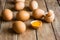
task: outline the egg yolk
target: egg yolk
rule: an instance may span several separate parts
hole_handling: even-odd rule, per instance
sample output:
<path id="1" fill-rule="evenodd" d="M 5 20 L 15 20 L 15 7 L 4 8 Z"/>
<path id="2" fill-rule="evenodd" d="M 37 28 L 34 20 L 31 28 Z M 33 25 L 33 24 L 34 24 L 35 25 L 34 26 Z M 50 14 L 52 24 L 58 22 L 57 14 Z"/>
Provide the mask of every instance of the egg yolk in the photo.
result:
<path id="1" fill-rule="evenodd" d="M 41 24 L 41 22 L 37 21 L 33 22 L 32 21 L 32 26 L 40 26 Z"/>

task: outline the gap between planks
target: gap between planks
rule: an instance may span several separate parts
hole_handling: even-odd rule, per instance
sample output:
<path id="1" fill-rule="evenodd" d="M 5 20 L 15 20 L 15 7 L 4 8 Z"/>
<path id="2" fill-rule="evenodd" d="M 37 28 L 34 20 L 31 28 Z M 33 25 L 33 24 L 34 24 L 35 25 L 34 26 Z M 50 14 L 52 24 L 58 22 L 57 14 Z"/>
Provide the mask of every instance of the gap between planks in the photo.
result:
<path id="1" fill-rule="evenodd" d="M 38 30 L 37 31 L 38 40 L 55 40 L 55 37 L 52 30 L 51 24 L 47 23 L 43 23 L 43 27 Z M 35 0 L 38 1 L 39 7 L 40 8 L 46 11 L 47 10 L 46 7 L 48 5 L 46 5 L 44 0 Z M 49 31 L 50 31 L 50 32 L 49 33 Z M 49 35 L 49 36 L 48 37 L 48 35 Z M 52 36 L 51 37 L 51 35 L 52 35 Z"/>
<path id="2" fill-rule="evenodd" d="M 15 40 L 28 40 L 26 39 L 31 40 L 36 40 L 35 30 L 32 30 L 30 29 L 24 33 L 20 35 L 17 34 L 17 39 Z M 5 8 L 11 8 L 12 5 L 11 4 L 7 3 L 6 4 Z M 14 39 L 16 38 L 14 38 L 11 36 L 10 35 L 9 33 L 9 35 L 10 37 L 6 36 L 7 38 L 7 39 L 12 37 Z M 8 0 L 6 1 L 9 2 L 8 1 L 11 2 L 11 0 Z M 17 11 L 14 11 L 14 16 L 16 12 Z M 8 24 L 7 28 L 9 25 L 10 24 L 12 23 L 7 22 L 10 23 Z M 4 22 L 2 25 L 5 24 L 6 25 Z M 5 26 L 1 27 L 4 28 L 4 27 Z M 15 37 L 15 35 L 13 36 Z M 9 40 L 11 40 L 10 38 Z"/>
<path id="3" fill-rule="evenodd" d="M 54 10 L 55 14 L 56 18 L 55 16 L 55 21 L 51 23 L 53 24 L 51 24 L 55 35 L 56 40 L 60 40 L 60 32 L 59 34 L 60 30 L 59 31 L 60 27 L 60 8 L 57 2 L 57 0 L 46 0 L 47 5 L 48 9 L 50 9 Z"/>
<path id="4" fill-rule="evenodd" d="M 1 19 L 2 10 L 4 10 L 5 6 L 6 0 L 0 0 L 0 40 L 2 40 L 1 34 L 2 30 L 1 30 L 2 18 Z"/>
<path id="5" fill-rule="evenodd" d="M 0 12 L 1 10 L 0 15 L 0 19 L 1 17 L 0 22 L 0 34 L 1 32 L 1 28 L 2 20 L 1 16 L 2 12 L 4 9 L 6 4 L 6 0 L 0 0 L 1 5 L 0 6 L 1 6 L 0 9 L 1 7 Z"/>
<path id="6" fill-rule="evenodd" d="M 36 32 L 37 34 L 37 31 Z"/>
<path id="7" fill-rule="evenodd" d="M 57 0 L 57 1 L 60 7 L 60 0 Z"/>
<path id="8" fill-rule="evenodd" d="M 51 25 L 55 38 L 57 40 L 57 39 L 54 28 L 53 29 L 53 24 L 51 22 Z M 46 1 L 47 0 L 44 0 L 46 7 L 47 11 L 49 11 Z"/>
<path id="9" fill-rule="evenodd" d="M 12 22 L 7 22 L 2 20 L 1 29 L 1 34 L 2 40 L 17 40 L 17 35 L 12 33 L 13 32 L 10 28 L 12 27 Z M 3 10 L 6 8 L 8 7 L 6 6 L 10 7 L 6 4 L 8 4 L 8 0 L 5 0 L 7 1 L 3 0 L 2 2 L 3 4 L 3 1 L 5 1 L 5 3 Z M 11 32 L 10 33 L 10 31 L 11 31 Z"/>

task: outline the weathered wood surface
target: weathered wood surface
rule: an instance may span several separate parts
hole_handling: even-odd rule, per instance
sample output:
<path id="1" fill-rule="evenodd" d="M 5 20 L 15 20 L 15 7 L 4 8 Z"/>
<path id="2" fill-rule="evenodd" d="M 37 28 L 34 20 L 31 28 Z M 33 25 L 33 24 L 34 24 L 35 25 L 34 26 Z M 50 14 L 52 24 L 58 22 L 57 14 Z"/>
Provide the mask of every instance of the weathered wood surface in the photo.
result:
<path id="1" fill-rule="evenodd" d="M 54 10 L 56 18 L 55 16 L 55 20 L 52 24 L 52 26 L 53 26 L 56 38 L 56 40 L 60 40 L 60 7 L 56 0 L 46 0 L 48 10 L 49 9 L 50 9 Z"/>
<path id="2" fill-rule="evenodd" d="M 2 24 L 1 20 L 1 16 L 2 10 L 3 10 L 5 5 L 5 1 L 4 0 L 0 0 L 0 40 L 2 40 L 1 33 L 1 22 Z"/>
<path id="3" fill-rule="evenodd" d="M 2 29 L 2 32 L 3 30 L 2 34 L 4 33 L 6 34 L 0 36 L 3 36 L 5 40 L 36 40 L 35 30 L 27 29 L 27 31 L 25 33 L 21 34 L 16 34 L 8 32 L 9 30 L 12 26 L 13 21 L 7 22 L 3 21 L 5 22 L 2 22 L 2 27 L 1 25 Z M 14 4 L 15 6 L 14 1 L 15 0 L 6 0 L 6 3 L 5 8 L 7 8 L 11 9 L 14 13 L 14 18 L 16 15 L 17 12 L 19 12 L 14 10 Z M 31 21 L 27 21 L 26 24 L 27 24 Z M 27 1 L 27 3 L 30 1 L 27 0 Z M 28 5 L 29 4 L 27 4 L 27 5 Z M 15 21 L 15 20 L 14 19 L 14 21 Z M 11 29 L 11 31 L 12 31 L 12 30 Z M 6 31 L 6 32 L 5 33 L 5 31 Z"/>
<path id="4" fill-rule="evenodd" d="M 12 24 L 14 20 L 15 22 L 15 19 L 11 20 L 13 21 L 7 21 L 9 22 L 3 21 L 4 20 L 0 19 L 0 40 L 60 40 L 60 8 L 58 3 L 57 0 L 35 0 L 38 2 L 39 6 L 39 8 L 44 10 L 46 13 L 47 9 L 49 9 L 47 10 L 51 9 L 55 11 L 56 17 L 54 22 L 53 23 L 49 23 L 43 22 L 43 26 L 37 30 L 31 29 L 29 29 L 29 23 L 33 20 L 31 19 L 25 22 L 27 25 L 27 29 L 25 33 L 21 34 L 16 34 L 12 29 Z M 3 9 L 4 10 L 6 8 L 8 8 L 12 10 L 14 15 L 14 19 L 16 15 L 16 13 L 19 11 L 14 10 L 14 3 L 15 5 L 14 0 L 0 0 L 0 17 Z M 30 13 L 32 13 L 32 11 L 30 11 L 28 7 L 29 7 L 29 2 L 32 0 L 26 0 L 25 4 L 26 4 L 25 10 L 26 10 Z"/>
<path id="5" fill-rule="evenodd" d="M 17 40 L 16 35 L 17 34 L 13 34 L 13 32 L 11 28 L 12 28 L 12 21 L 8 22 L 7 22 L 2 19 L 1 24 L 1 39 L 0 40 Z M 8 0 L 1 0 L 2 3 L 4 8 L 3 7 L 3 11 L 6 7 L 7 9 L 7 6 L 10 7 L 6 4 L 8 4 L 7 1 Z"/>
<path id="6" fill-rule="evenodd" d="M 43 26 L 37 30 L 37 32 L 38 40 L 55 40 L 54 34 L 52 28 L 51 23 L 49 23 L 43 22 Z M 45 1 L 43 0 L 37 0 L 38 4 L 39 4 L 39 8 L 45 10 L 43 11 L 47 11 Z"/>

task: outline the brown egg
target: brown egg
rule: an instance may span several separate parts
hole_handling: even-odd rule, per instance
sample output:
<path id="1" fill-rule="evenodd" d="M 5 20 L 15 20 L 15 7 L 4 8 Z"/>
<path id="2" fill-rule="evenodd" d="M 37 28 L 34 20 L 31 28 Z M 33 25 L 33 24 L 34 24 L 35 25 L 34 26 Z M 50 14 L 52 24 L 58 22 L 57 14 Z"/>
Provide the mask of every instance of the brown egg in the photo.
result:
<path id="1" fill-rule="evenodd" d="M 13 23 L 13 27 L 12 27 L 15 32 L 18 33 L 22 33 L 26 31 L 26 26 L 24 22 L 20 21 L 16 21 Z"/>
<path id="2" fill-rule="evenodd" d="M 30 14 L 26 11 L 23 10 L 21 11 L 18 13 L 17 13 L 16 17 L 17 19 L 22 21 L 26 21 L 30 18 Z"/>
<path id="3" fill-rule="evenodd" d="M 53 10 L 49 10 L 46 15 L 47 16 L 49 17 L 50 16 L 54 15 L 54 11 Z"/>
<path id="4" fill-rule="evenodd" d="M 53 11 L 51 10 L 50 9 L 44 18 L 46 22 L 53 22 L 55 18 L 55 15 Z"/>
<path id="5" fill-rule="evenodd" d="M 37 29 L 40 27 L 42 27 L 42 21 L 36 20 L 32 21 L 31 24 L 32 28 Z"/>
<path id="6" fill-rule="evenodd" d="M 16 2 L 25 2 L 25 0 L 13 0 Z"/>
<path id="7" fill-rule="evenodd" d="M 4 9 L 2 15 L 3 19 L 8 21 L 11 20 L 12 20 L 13 16 L 13 12 L 9 9 Z"/>
<path id="8" fill-rule="evenodd" d="M 33 11 L 32 16 L 36 19 L 40 19 L 45 15 L 43 10 L 39 9 L 37 9 Z"/>
<path id="9" fill-rule="evenodd" d="M 34 10 L 38 8 L 38 4 L 37 1 L 33 0 L 34 1 L 31 1 L 29 6 L 31 10 Z"/>
<path id="10" fill-rule="evenodd" d="M 24 9 L 25 5 L 25 3 L 23 2 L 19 2 L 15 4 L 15 8 L 16 10 L 20 10 Z"/>

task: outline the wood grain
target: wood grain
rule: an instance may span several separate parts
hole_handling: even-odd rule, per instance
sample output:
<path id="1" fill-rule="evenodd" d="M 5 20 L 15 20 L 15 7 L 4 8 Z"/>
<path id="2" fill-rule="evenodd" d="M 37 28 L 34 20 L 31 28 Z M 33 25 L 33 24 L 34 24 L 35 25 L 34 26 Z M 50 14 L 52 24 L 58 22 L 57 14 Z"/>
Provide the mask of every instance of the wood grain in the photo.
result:
<path id="1" fill-rule="evenodd" d="M 4 33 L 6 33 L 5 36 L 2 34 L 5 39 L 6 40 L 13 40 L 11 39 L 16 40 L 28 40 L 26 39 L 31 40 L 36 40 L 35 31 L 36 30 L 27 29 L 27 31 L 25 33 L 21 34 L 16 34 L 9 32 L 8 31 L 10 30 L 7 31 L 7 29 L 12 28 L 12 21 L 8 22 L 4 22 L 3 21 L 2 26 L 3 24 L 2 29 Z M 14 13 L 14 18 L 16 17 L 16 13 L 19 12 L 15 10 L 14 7 L 14 1 L 12 0 L 7 0 L 6 3 L 5 8 L 7 8 L 11 9 Z M 28 21 L 24 23 L 28 24 L 32 21 L 30 20 L 29 19 Z M 26 4 L 26 5 L 29 5 L 27 3 L 30 1 L 27 1 Z M 28 11 L 30 10 L 26 9 L 24 9 Z M 14 19 L 13 19 L 13 21 L 17 21 Z M 7 32 L 4 32 L 5 29 L 6 31 Z M 31 13 L 30 11 L 29 13 Z M 29 7 L 27 7 L 27 8 L 28 8 Z"/>
<path id="2" fill-rule="evenodd" d="M 55 40 L 55 36 L 54 36 L 52 28 L 51 23 L 49 23 L 43 22 L 43 26 L 37 30 L 37 32 L 38 40 Z M 39 4 L 39 8 L 44 10 L 46 12 L 47 11 L 46 7 L 45 2 L 44 0 L 36 0 Z"/>
<path id="3" fill-rule="evenodd" d="M 35 30 L 31 29 L 30 22 L 33 20 L 31 19 L 25 22 L 27 26 L 27 28 L 26 32 L 20 35 L 18 35 L 18 40 L 36 40 L 36 35 Z M 32 13 L 33 12 L 29 10 L 29 4 L 31 0 L 26 0 L 25 4 L 26 6 L 24 10 L 27 10 L 31 15 Z"/>
<path id="4" fill-rule="evenodd" d="M 3 9 L 4 10 L 6 8 L 8 8 L 12 10 L 13 11 L 14 19 L 12 21 L 6 21 L 0 20 L 0 27 L 1 25 L 0 30 L 0 40 L 60 40 L 60 8 L 57 2 L 57 0 L 35 0 L 38 2 L 39 6 L 39 8 L 44 10 L 46 12 L 48 7 L 48 9 L 51 9 L 55 11 L 55 13 L 56 17 L 54 22 L 52 23 L 47 23 L 43 21 L 43 26 L 37 30 L 32 29 L 30 25 L 30 23 L 33 19 L 32 18 L 29 20 L 25 22 L 27 26 L 27 28 L 26 32 L 25 32 L 21 34 L 16 34 L 12 29 L 12 23 L 17 20 L 14 20 L 16 19 L 16 15 L 18 11 L 17 12 L 14 8 L 14 4 L 15 6 L 14 0 L 0 0 L 0 17 Z M 26 0 L 25 5 L 26 3 L 26 7 L 23 9 L 29 12 L 31 15 L 32 13 L 32 12 L 29 8 L 29 2 L 32 0 Z M 47 8 L 46 6 L 47 3 Z M 45 3 L 45 1 L 46 1 L 46 2 Z"/>
<path id="5" fill-rule="evenodd" d="M 54 10 L 55 14 L 56 18 L 55 16 L 55 21 L 51 24 L 53 24 L 53 26 L 56 37 L 57 40 L 60 40 L 60 8 L 56 0 L 46 0 L 46 1 L 48 8 L 49 9 L 50 9 Z"/>
<path id="6" fill-rule="evenodd" d="M 2 24 L 1 17 L 2 11 L 4 8 L 6 0 L 0 0 L 0 40 L 2 40 L 1 29 L 1 22 Z"/>
<path id="7" fill-rule="evenodd" d="M 17 40 L 17 33 L 16 35 L 12 29 L 12 25 L 13 21 L 6 21 L 2 20 L 1 29 L 1 35 L 2 39 L 0 40 Z M 13 5 L 9 2 L 12 2 L 12 0 L 8 1 L 10 0 L 6 0 L 5 7 L 4 5 L 5 8 L 3 9 L 9 8 L 9 9 L 13 7 Z M 5 0 L 3 0 L 3 1 L 4 1 Z M 3 3 L 3 2 L 2 1 L 2 3 Z"/>

